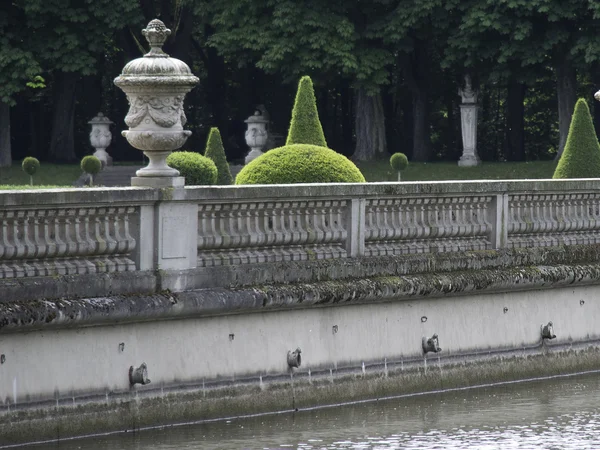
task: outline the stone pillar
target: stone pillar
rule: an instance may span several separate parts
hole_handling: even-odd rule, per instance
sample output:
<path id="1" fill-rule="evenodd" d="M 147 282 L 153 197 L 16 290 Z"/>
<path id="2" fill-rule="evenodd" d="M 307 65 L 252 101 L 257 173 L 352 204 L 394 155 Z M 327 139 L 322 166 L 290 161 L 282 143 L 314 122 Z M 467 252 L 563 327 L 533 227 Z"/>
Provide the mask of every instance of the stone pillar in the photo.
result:
<path id="1" fill-rule="evenodd" d="M 471 166 L 476 166 L 480 164 L 480 159 L 477 153 L 477 119 L 478 115 L 477 92 L 472 88 L 470 76 L 466 74 L 465 79 L 465 87 L 459 90 L 459 94 L 463 100 L 460 106 L 461 114 L 461 126 L 463 145 L 463 153 L 457 165 L 466 167 Z"/>
<path id="2" fill-rule="evenodd" d="M 92 128 L 89 136 L 91 145 L 95 150 L 93 156 L 95 156 L 102 162 L 103 166 L 108 166 L 112 165 L 112 157 L 106 152 L 106 148 L 111 144 L 112 136 L 110 129 L 110 125 L 114 123 L 101 113 L 100 111 L 97 116 L 92 119 L 88 122 Z"/>
<path id="3" fill-rule="evenodd" d="M 261 112 L 258 110 L 244 122 L 248 124 L 248 127 L 245 136 L 246 143 L 251 149 L 245 159 L 245 165 L 263 154 L 262 150 L 263 150 L 267 142 L 268 134 L 266 127 L 269 121 L 268 119 L 262 116 Z"/>

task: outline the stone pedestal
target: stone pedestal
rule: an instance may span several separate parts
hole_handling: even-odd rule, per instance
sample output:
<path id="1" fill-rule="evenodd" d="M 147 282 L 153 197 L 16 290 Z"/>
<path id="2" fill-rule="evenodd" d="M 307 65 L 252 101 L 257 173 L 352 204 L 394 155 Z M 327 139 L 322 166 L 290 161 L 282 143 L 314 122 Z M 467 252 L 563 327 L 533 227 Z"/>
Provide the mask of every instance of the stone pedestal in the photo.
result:
<path id="1" fill-rule="evenodd" d="M 143 176 L 131 177 L 131 186 L 136 187 L 168 188 L 171 187 L 177 188 L 178 187 L 184 187 L 185 183 L 185 178 L 180 176 L 173 177 L 167 176 L 159 176 L 155 177 Z"/>
<path id="2" fill-rule="evenodd" d="M 472 104 L 460 104 L 461 116 L 461 125 L 463 145 L 463 153 L 457 165 L 465 167 L 479 165 L 481 162 L 478 156 L 476 147 L 477 141 L 477 124 L 478 108 L 477 104 L 472 103 Z"/>

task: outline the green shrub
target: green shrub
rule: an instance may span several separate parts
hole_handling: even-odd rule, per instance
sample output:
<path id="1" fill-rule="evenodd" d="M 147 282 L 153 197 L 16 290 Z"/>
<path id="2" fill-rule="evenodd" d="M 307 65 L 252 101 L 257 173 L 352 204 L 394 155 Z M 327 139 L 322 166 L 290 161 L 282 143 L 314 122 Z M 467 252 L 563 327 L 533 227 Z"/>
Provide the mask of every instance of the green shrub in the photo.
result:
<path id="1" fill-rule="evenodd" d="M 397 171 L 398 175 L 398 181 L 402 180 L 400 172 L 405 169 L 408 165 L 408 160 L 405 154 L 398 152 L 392 155 L 390 159 L 390 164 L 393 170 Z"/>
<path id="2" fill-rule="evenodd" d="M 237 174 L 236 185 L 249 184 L 272 184 L 305 183 L 365 182 L 365 178 L 357 167 L 346 157 L 330 149 L 320 146 L 301 144 L 295 144 L 273 149 L 250 162 Z"/>
<path id="3" fill-rule="evenodd" d="M 40 163 L 38 159 L 34 157 L 26 157 L 22 162 L 22 170 L 30 176 L 30 185 L 33 186 L 33 175 L 36 173 L 40 166 Z"/>
<path id="4" fill-rule="evenodd" d="M 99 173 L 102 168 L 102 163 L 96 156 L 90 155 L 84 157 L 81 161 L 80 166 L 82 170 L 90 176 L 90 186 L 93 186 L 93 176 Z"/>
<path id="5" fill-rule="evenodd" d="M 233 184 L 233 180 L 227 160 L 220 133 L 218 129 L 213 127 L 210 131 L 206 145 L 205 156 L 214 162 L 218 171 L 216 184 L 221 185 L 229 185 Z"/>
<path id="6" fill-rule="evenodd" d="M 217 180 L 217 168 L 215 164 L 211 159 L 194 152 L 182 151 L 178 151 L 169 155 L 166 161 L 168 165 L 180 171 L 181 176 L 185 177 L 187 185 L 214 185 Z"/>
<path id="7" fill-rule="evenodd" d="M 565 147 L 554 173 L 553 178 L 557 179 L 562 178 L 593 178 L 600 177 L 600 145 L 597 138 L 588 106 L 584 99 L 579 99 L 575 106 Z"/>
<path id="8" fill-rule="evenodd" d="M 309 76 L 303 76 L 299 83 L 292 114 L 286 145 L 299 144 L 306 144 L 327 147 L 327 143 L 325 139 L 322 127 L 319 119 L 314 92 L 312 81 Z"/>

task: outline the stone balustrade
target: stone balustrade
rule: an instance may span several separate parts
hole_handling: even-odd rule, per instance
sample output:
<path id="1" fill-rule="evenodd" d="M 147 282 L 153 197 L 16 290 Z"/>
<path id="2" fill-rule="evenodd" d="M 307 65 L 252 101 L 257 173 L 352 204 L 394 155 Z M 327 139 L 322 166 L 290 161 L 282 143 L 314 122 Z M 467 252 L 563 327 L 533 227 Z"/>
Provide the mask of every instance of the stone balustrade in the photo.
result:
<path id="1" fill-rule="evenodd" d="M 359 257 L 399 256 L 423 253 L 445 253 L 513 248 L 523 248 L 600 243 L 600 180 L 547 180 L 352 184 L 225 187 L 189 187 L 182 189 L 121 188 L 0 193 L 0 279 L 161 270 L 184 270 L 293 261 L 340 260 Z"/>
<path id="2" fill-rule="evenodd" d="M 24 193 L 2 193 L 3 206 L 0 210 L 0 279 L 123 272 L 137 270 L 136 259 L 141 204 L 139 196 L 130 196 L 117 191 L 68 192 L 55 190 L 51 191 Z M 119 193 L 117 200 L 111 193 Z"/>

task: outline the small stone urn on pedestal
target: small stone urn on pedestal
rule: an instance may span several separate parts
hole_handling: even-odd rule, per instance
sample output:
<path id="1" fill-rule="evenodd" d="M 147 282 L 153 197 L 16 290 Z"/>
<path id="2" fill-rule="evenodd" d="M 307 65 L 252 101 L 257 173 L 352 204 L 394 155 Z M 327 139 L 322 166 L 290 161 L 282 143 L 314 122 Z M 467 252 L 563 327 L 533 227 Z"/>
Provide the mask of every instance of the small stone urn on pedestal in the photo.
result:
<path id="1" fill-rule="evenodd" d="M 478 113 L 477 96 L 477 92 L 472 88 L 470 75 L 465 75 L 465 85 L 464 89 L 459 89 L 459 94 L 463 100 L 460 106 L 461 114 L 461 126 L 463 145 L 463 153 L 457 165 L 466 167 L 479 165 L 481 161 L 478 156 L 476 147 L 477 141 L 477 119 Z"/>
<path id="2" fill-rule="evenodd" d="M 258 110 L 244 122 L 248 124 L 248 128 L 245 134 L 245 139 L 246 143 L 251 149 L 245 159 L 245 165 L 263 154 L 262 150 L 265 146 L 267 142 L 268 134 L 266 126 L 269 122 Z"/>
<path id="3" fill-rule="evenodd" d="M 114 80 L 115 85 L 124 91 L 128 99 L 130 108 L 125 120 L 130 130 L 121 132 L 132 146 L 142 151 L 149 159 L 148 166 L 137 171 L 132 180 L 132 186 L 167 187 L 179 187 L 184 185 L 184 178 L 179 176 L 179 172 L 166 164 L 166 159 L 172 151 L 178 149 L 185 143 L 192 131 L 182 129 L 187 120 L 183 110 L 184 97 L 200 80 L 190 72 L 188 65 L 177 59 L 169 57 L 161 48 L 171 32 L 160 20 L 154 19 L 142 31 L 152 49 L 144 57 L 133 60 L 125 66 L 121 75 Z"/>
<path id="4" fill-rule="evenodd" d="M 103 166 L 108 166 L 112 165 L 112 157 L 106 152 L 106 148 L 111 144 L 112 136 L 110 129 L 110 125 L 114 123 L 108 119 L 102 112 L 99 112 L 97 116 L 92 119 L 88 122 L 92 128 L 89 136 L 91 145 L 95 150 L 93 156 L 95 156 L 102 162 Z"/>

